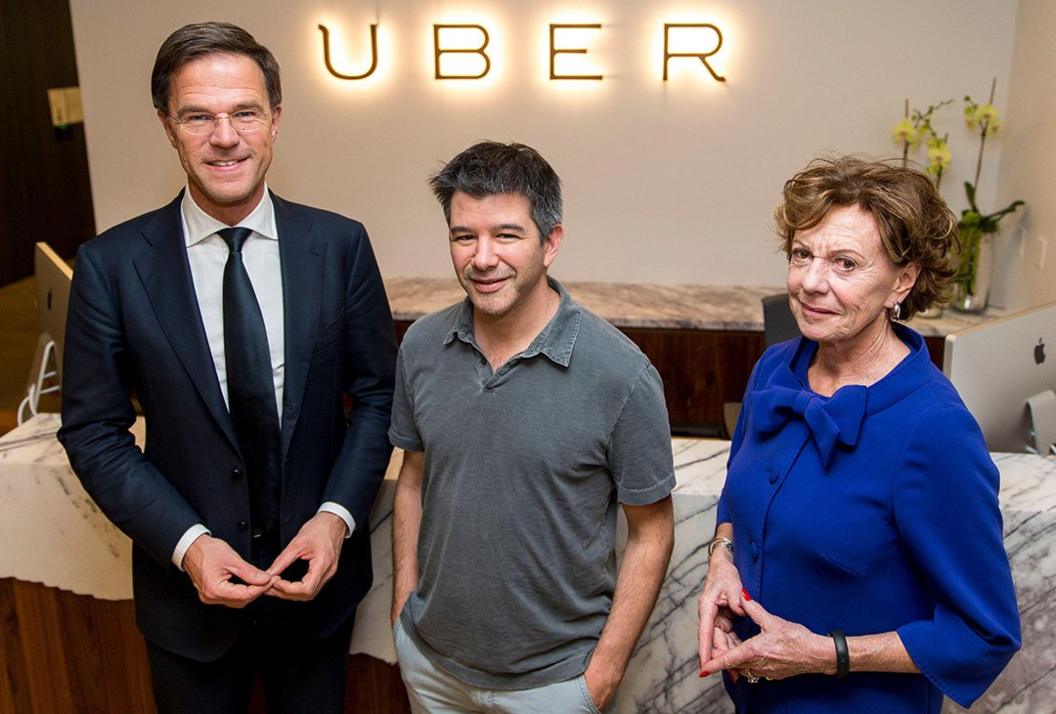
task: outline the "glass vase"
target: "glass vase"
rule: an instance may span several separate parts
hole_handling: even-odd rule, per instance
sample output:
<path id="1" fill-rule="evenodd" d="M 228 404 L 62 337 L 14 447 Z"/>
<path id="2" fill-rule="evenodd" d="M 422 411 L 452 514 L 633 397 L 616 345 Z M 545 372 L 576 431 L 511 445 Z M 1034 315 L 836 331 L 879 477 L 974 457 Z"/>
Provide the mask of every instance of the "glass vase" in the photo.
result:
<path id="1" fill-rule="evenodd" d="M 958 311 L 968 313 L 981 313 L 986 309 L 990 290 L 995 258 L 996 232 L 985 232 L 977 226 L 962 226 L 957 227 L 960 246 L 957 275 L 950 307 Z"/>

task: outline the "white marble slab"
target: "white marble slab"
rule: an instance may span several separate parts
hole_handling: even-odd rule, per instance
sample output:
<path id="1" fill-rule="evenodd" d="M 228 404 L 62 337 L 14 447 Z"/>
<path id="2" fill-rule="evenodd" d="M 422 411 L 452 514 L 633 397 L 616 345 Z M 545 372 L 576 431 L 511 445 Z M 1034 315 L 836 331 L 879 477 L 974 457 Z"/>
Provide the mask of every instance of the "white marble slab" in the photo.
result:
<path id="1" fill-rule="evenodd" d="M 59 423 L 55 415 L 40 415 L 0 440 L 0 577 L 14 577 L 105 599 L 130 599 L 130 544 L 93 505 L 71 472 L 64 453 L 53 437 Z M 696 595 L 706 575 L 705 543 L 713 531 L 716 501 L 724 480 L 728 442 L 708 440 L 673 439 L 677 484 L 674 496 L 676 527 L 674 553 L 656 608 L 634 654 L 620 692 L 619 713 L 731 712 L 718 676 L 698 678 L 696 646 Z M 1023 623 L 1024 649 L 971 711 L 1012 713 L 1056 712 L 1056 463 L 1056 459 L 1028 455 L 994 454 L 1002 478 L 1001 499 L 1006 544 L 1016 582 Z M 400 456 L 395 453 L 371 516 L 374 585 L 359 608 L 351 650 L 395 662 L 388 619 L 391 590 L 391 505 Z M 948 701 L 946 711 L 963 711 Z M 625 539 L 621 517 L 620 549 Z"/>
<path id="2" fill-rule="evenodd" d="M 0 439 L 0 577 L 12 577 L 103 599 L 118 600 L 131 598 L 131 544 L 127 537 L 105 518 L 70 469 L 64 450 L 54 437 L 60 423 L 56 414 L 39 414 Z M 141 421 L 135 430 L 137 443 L 142 444 L 143 429 Z"/>
<path id="3" fill-rule="evenodd" d="M 578 302 L 620 328 L 763 331 L 762 297 L 785 291 L 783 286 L 727 286 L 590 282 L 565 282 L 565 287 Z M 455 278 L 392 278 L 384 280 L 394 319 L 412 321 L 462 300 L 465 295 Z M 948 310 L 936 319 L 915 318 L 908 324 L 925 336 L 944 336 L 1003 313 L 998 310 L 989 310 L 983 315 L 970 315 Z"/>

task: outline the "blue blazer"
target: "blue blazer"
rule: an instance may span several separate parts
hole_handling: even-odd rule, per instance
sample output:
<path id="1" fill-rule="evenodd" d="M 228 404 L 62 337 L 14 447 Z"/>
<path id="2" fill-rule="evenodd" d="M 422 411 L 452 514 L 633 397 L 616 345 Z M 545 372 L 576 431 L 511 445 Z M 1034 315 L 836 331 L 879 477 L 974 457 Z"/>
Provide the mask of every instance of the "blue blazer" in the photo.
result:
<path id="1" fill-rule="evenodd" d="M 802 337 L 768 349 L 755 367 L 733 441 L 726 484 L 718 507 L 718 522 L 733 523 L 736 564 L 747 592 L 769 611 L 822 635 L 839 628 L 849 636 L 896 631 L 921 675 L 854 672 L 844 680 L 815 674 L 750 685 L 742 678 L 727 686 L 740 712 L 940 712 L 943 693 L 966 708 L 987 689 L 1021 644 L 1017 604 L 1002 535 L 1002 520 L 998 505 L 998 475 L 978 426 L 947 379 L 931 362 L 921 336 L 900 324 L 894 326 L 911 353 L 885 377 L 870 387 L 846 386 L 827 399 L 811 392 L 806 375 L 818 345 Z M 743 638 L 759 632 L 750 620 L 737 623 Z"/>
<path id="2" fill-rule="evenodd" d="M 147 639 L 165 649 L 203 662 L 218 658 L 233 644 L 239 623 L 235 610 L 201 604 L 189 578 L 169 560 L 178 540 L 191 525 L 201 522 L 248 560 L 251 534 L 238 526 L 250 516 L 248 485 L 235 469 L 244 469 L 231 419 L 222 396 L 196 300 L 181 227 L 180 195 L 171 204 L 112 228 L 80 247 L 74 273 L 65 344 L 61 440 L 86 490 L 105 514 L 133 540 L 133 577 L 137 623 Z M 315 637 L 325 637 L 346 622 L 371 584 L 369 513 L 392 451 L 387 439 L 394 375 L 394 329 L 385 291 L 365 230 L 358 222 L 272 197 L 279 234 L 285 333 L 285 376 L 281 423 L 282 459 L 281 544 L 285 546 L 325 500 L 339 503 L 351 512 L 358 527 L 343 547 L 337 573 L 312 602 L 291 607 L 291 616 L 303 617 L 305 630 Z M 147 425 L 145 449 L 136 448 L 129 430 L 135 419 L 131 394 L 141 403 Z"/>

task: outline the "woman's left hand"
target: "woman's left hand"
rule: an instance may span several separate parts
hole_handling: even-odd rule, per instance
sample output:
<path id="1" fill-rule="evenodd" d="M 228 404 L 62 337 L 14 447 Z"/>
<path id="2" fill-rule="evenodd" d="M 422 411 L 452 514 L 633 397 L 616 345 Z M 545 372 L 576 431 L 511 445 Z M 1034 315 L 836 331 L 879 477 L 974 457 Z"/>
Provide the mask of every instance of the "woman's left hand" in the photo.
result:
<path id="1" fill-rule="evenodd" d="M 702 666 L 707 671 L 731 670 L 747 676 L 778 680 L 806 673 L 836 673 L 835 649 L 830 638 L 815 634 L 804 627 L 771 614 L 757 602 L 746 597 L 742 602 L 745 613 L 760 627 L 761 632 L 730 649 L 716 653 L 713 658 Z"/>

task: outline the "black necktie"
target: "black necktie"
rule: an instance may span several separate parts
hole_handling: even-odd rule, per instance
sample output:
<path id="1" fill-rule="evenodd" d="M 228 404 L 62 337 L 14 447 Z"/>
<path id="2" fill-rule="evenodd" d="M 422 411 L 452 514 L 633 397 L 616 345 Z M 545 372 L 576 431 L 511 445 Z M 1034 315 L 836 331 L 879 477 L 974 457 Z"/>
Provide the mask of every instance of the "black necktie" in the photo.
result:
<path id="1" fill-rule="evenodd" d="M 218 232 L 231 250 L 224 270 L 223 297 L 224 342 L 229 410 L 245 464 L 250 492 L 252 527 L 255 535 L 269 531 L 277 522 L 281 484 L 281 445 L 269 345 L 261 311 L 243 261 L 242 246 L 252 232 L 248 227 L 225 228 Z"/>

